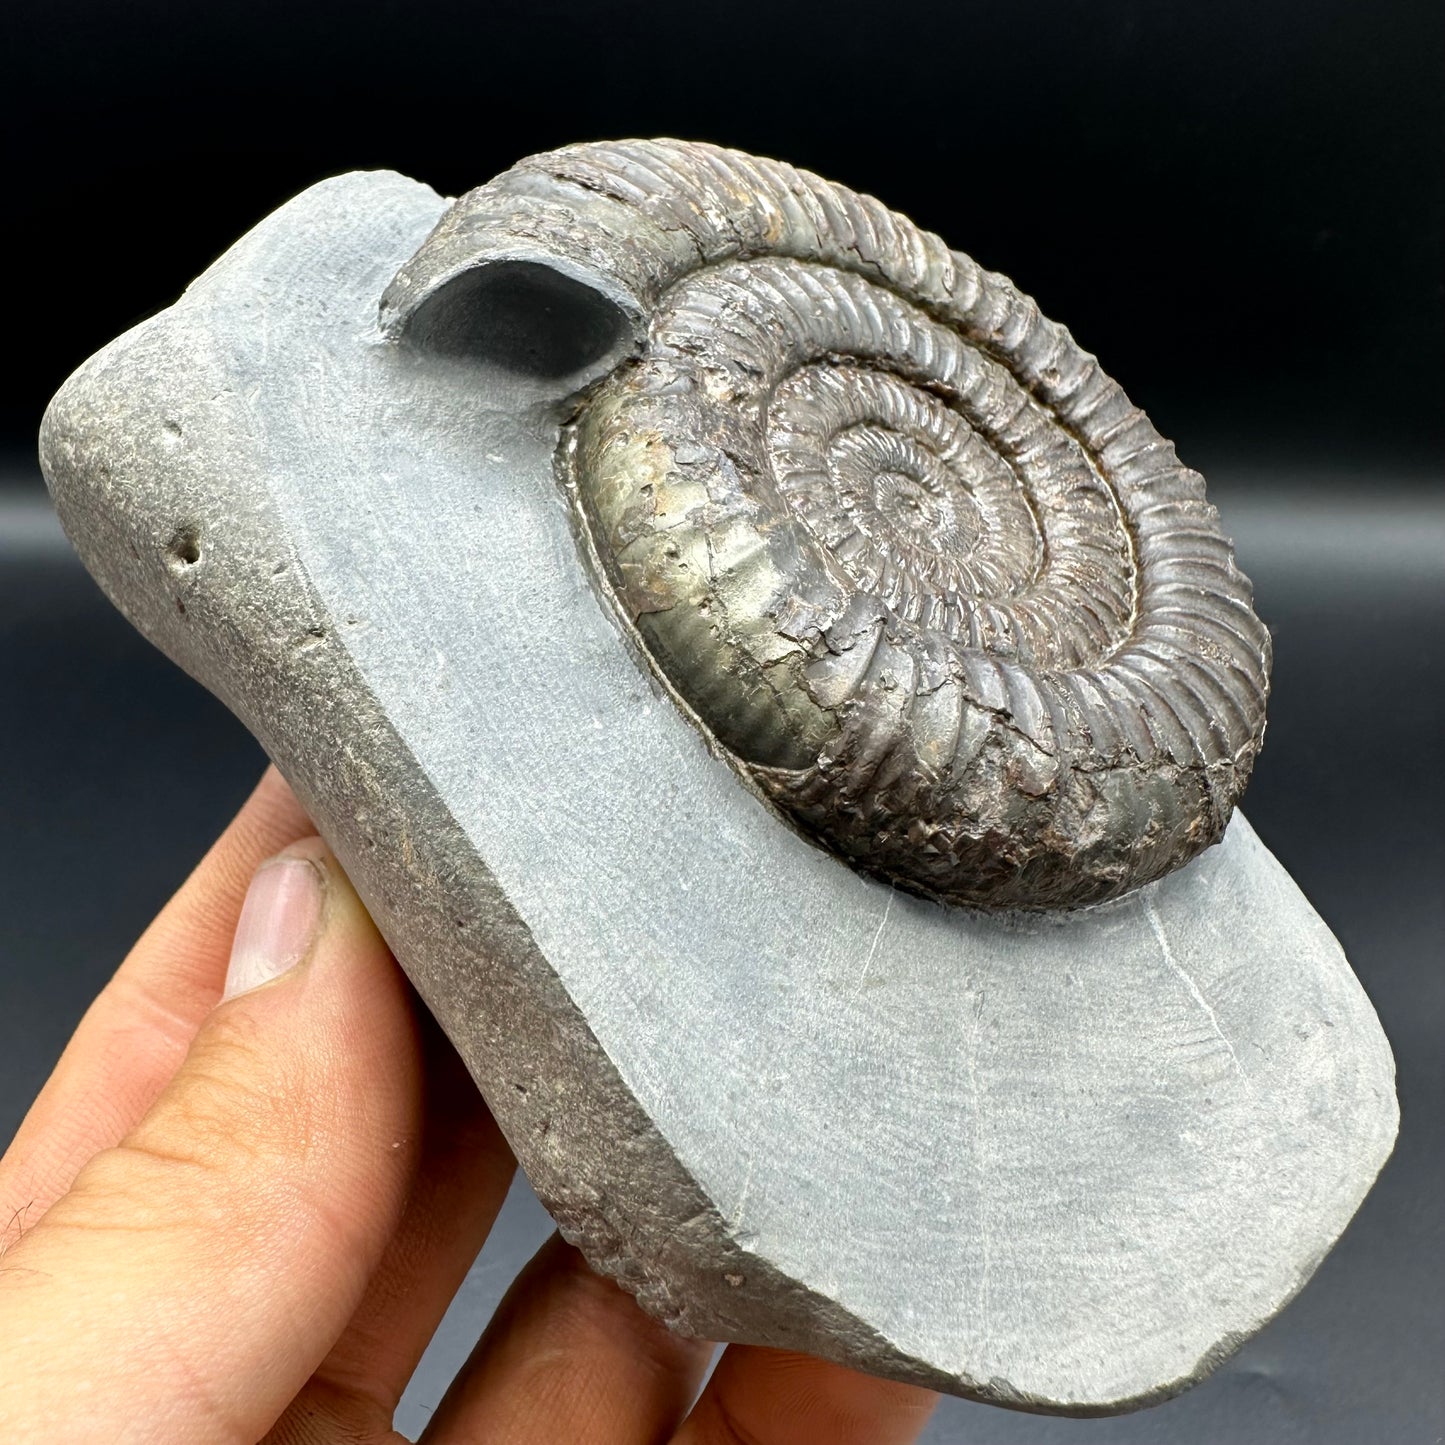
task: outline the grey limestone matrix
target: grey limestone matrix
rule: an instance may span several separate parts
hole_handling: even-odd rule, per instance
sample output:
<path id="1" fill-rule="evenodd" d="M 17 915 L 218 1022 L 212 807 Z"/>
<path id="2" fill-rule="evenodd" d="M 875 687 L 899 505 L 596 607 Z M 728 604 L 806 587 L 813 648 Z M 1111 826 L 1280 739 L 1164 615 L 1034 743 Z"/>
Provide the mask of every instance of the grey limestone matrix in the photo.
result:
<path id="1" fill-rule="evenodd" d="M 255 227 L 168 308 L 87 361 L 49 407 L 41 459 L 68 534 L 118 607 L 255 731 L 344 863 L 404 968 L 465 1059 L 539 1195 L 586 1257 L 676 1329 L 780 1346 L 1010 1406 L 1089 1415 L 1149 1404 L 1197 1380 L 1290 1300 L 1343 1229 L 1390 1151 L 1396 1124 L 1392 1055 L 1334 938 L 1235 808 L 1263 738 L 1270 644 L 1202 484 L 1091 357 L 1012 285 L 873 201 L 786 165 L 704 145 L 660 141 L 581 145 L 531 158 L 454 203 L 395 173 L 352 173 L 313 187 Z"/>

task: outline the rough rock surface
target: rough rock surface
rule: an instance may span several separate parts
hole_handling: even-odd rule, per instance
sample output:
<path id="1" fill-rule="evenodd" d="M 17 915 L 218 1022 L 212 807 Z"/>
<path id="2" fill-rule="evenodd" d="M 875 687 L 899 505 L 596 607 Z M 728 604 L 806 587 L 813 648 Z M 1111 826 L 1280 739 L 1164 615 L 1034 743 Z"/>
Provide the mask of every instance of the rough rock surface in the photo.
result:
<path id="1" fill-rule="evenodd" d="M 679 1329 L 808 1350 L 868 1370 L 1033 1410 L 1104 1414 L 1156 1400 L 1198 1379 L 1293 1296 L 1343 1229 L 1390 1151 L 1396 1124 L 1392 1058 L 1375 1016 L 1334 939 L 1244 820 L 1185 870 L 1099 909 L 1059 916 L 984 917 L 922 901 L 852 872 L 781 825 L 662 695 L 594 592 L 553 473 L 555 379 L 391 346 L 376 329 L 377 299 L 446 204 L 424 185 L 381 172 L 345 176 L 307 191 L 239 242 L 178 303 L 96 355 L 47 413 L 41 456 L 68 532 L 106 591 L 148 636 L 234 708 L 281 766 L 346 866 L 409 975 L 461 1051 L 542 1199 L 591 1260 Z"/>

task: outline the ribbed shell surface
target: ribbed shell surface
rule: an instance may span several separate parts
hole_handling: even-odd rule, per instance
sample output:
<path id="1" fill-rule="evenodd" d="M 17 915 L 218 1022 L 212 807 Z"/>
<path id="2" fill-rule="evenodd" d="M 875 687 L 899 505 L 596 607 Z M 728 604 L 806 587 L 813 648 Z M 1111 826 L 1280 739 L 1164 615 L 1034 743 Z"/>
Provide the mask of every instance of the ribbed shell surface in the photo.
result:
<path id="1" fill-rule="evenodd" d="M 653 666 L 730 759 L 796 826 L 857 867 L 941 900 L 985 907 L 1073 907 L 1105 900 L 1174 869 L 1220 838 L 1262 742 L 1271 645 L 1202 483 L 1090 355 L 1011 284 L 874 201 L 784 164 L 696 143 L 640 141 L 578 146 L 531 158 L 460 201 L 389 290 L 384 312 L 468 267 L 511 256 L 552 264 L 603 287 L 631 324 L 637 343 L 582 393 L 558 463 L 617 608 Z"/>

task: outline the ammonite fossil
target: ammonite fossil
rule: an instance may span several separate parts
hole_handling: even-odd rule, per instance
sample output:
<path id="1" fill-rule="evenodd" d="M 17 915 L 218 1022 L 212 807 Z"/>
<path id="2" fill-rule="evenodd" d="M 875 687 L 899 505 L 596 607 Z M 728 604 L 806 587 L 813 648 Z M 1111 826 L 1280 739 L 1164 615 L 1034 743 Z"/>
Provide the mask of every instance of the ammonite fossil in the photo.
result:
<path id="1" fill-rule="evenodd" d="M 386 294 L 383 324 L 444 349 L 471 296 L 497 334 L 496 276 L 573 315 L 564 347 L 539 350 L 534 365 L 577 375 L 559 468 L 616 607 L 656 672 L 742 774 L 805 833 L 861 869 L 945 901 L 988 907 L 1070 907 L 1102 901 L 1165 874 L 1220 838 L 1263 739 L 1270 643 L 1202 483 L 1091 356 L 1012 285 L 875 201 L 783 164 L 701 144 L 659 141 L 580 145 L 530 158 L 458 202 Z"/>

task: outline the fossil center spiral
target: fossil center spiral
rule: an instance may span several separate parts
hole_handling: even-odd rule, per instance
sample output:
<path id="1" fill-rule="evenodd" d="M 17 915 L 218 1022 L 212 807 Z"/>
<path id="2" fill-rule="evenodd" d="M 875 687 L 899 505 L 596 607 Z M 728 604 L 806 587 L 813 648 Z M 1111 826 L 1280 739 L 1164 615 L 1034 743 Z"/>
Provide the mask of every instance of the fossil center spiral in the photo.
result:
<path id="1" fill-rule="evenodd" d="M 837 569 L 856 586 L 873 593 L 901 619 L 941 629 L 956 639 L 999 631 L 980 612 L 980 604 L 1000 602 L 1023 594 L 1037 582 L 1044 559 L 1044 541 L 1021 478 L 985 436 L 952 407 L 909 378 L 868 366 L 813 363 L 796 369 L 776 388 L 768 413 L 769 463 L 781 496 Z"/>

